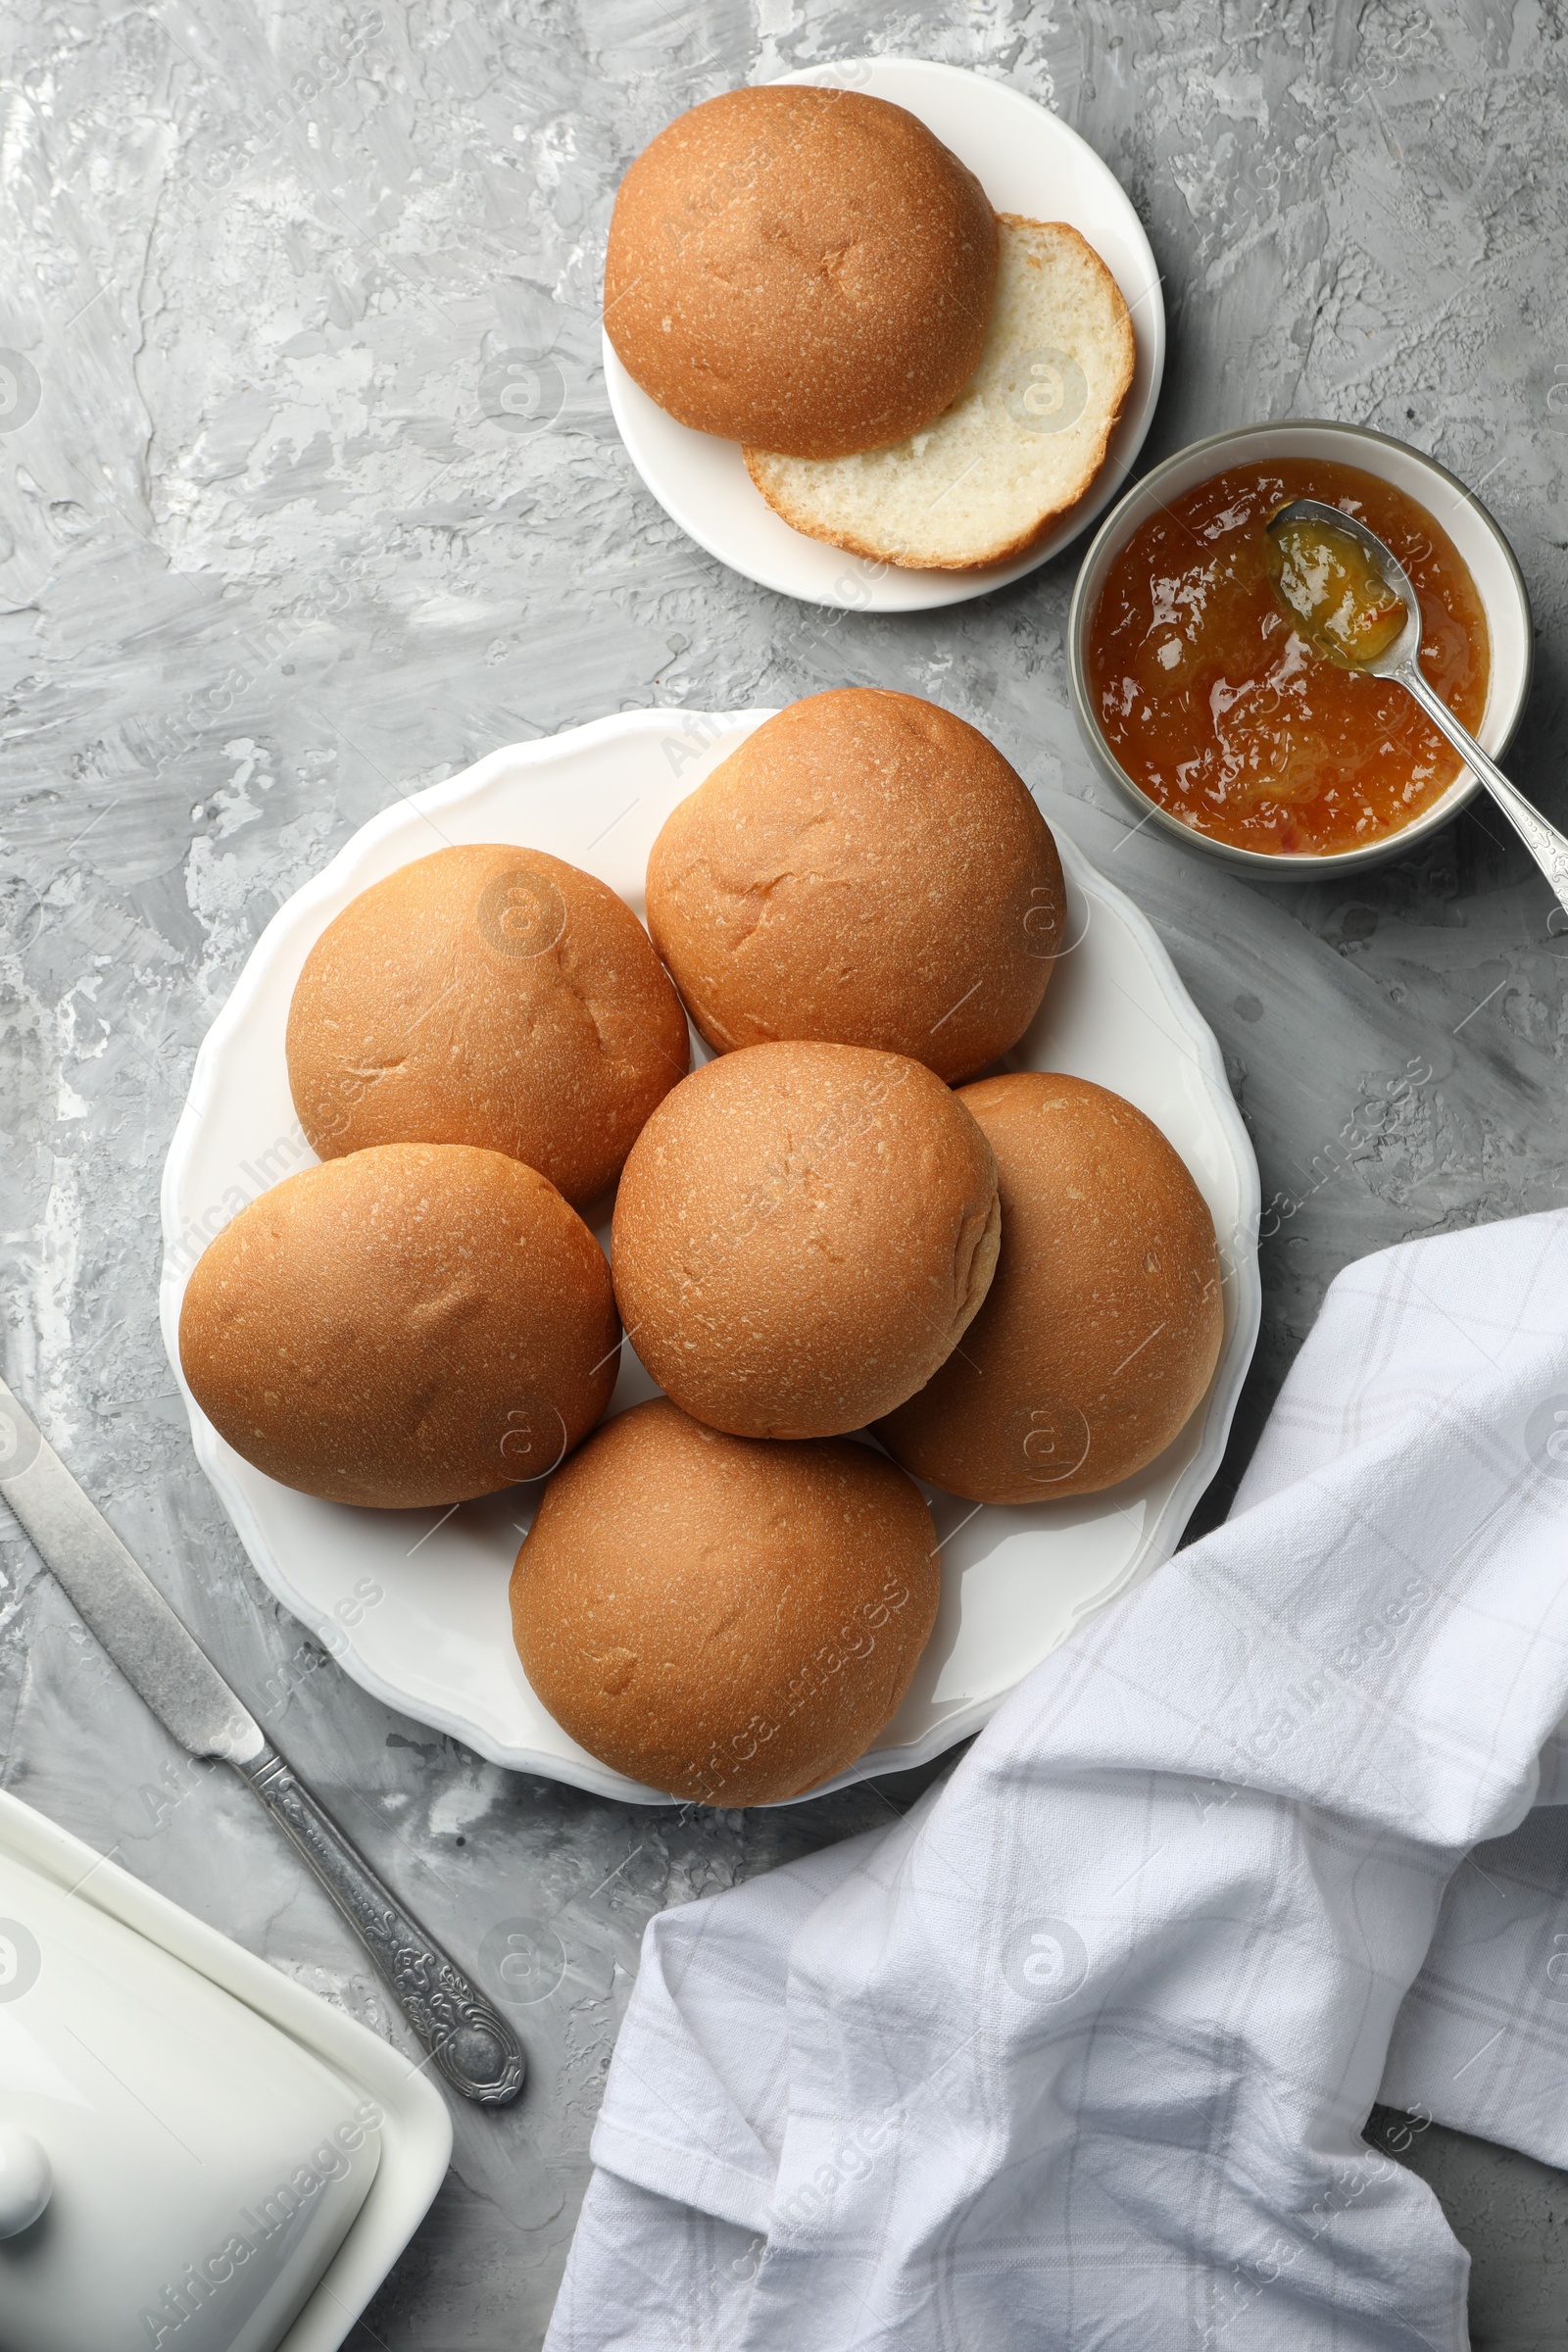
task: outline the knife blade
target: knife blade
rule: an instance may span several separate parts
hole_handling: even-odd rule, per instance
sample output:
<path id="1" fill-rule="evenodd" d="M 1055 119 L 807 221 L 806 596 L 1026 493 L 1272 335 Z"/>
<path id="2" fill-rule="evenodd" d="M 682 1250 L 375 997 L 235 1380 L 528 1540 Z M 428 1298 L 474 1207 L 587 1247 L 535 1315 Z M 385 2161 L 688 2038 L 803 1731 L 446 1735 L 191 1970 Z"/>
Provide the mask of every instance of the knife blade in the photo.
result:
<path id="1" fill-rule="evenodd" d="M 265 1734 L 5 1386 L 0 1381 L 0 1492 L 87 1626 L 132 1687 L 178 1742 L 194 1755 L 240 1762 L 260 1754 Z"/>
<path id="2" fill-rule="evenodd" d="M 96 1640 L 151 1711 L 191 1755 L 229 1762 L 243 1775 L 360 1936 L 438 2068 L 462 2094 L 489 2107 L 511 2103 L 522 2086 L 525 2061 L 510 2026 L 385 1886 L 296 1775 L 7 1388 L 0 1381 L 0 1493 Z"/>

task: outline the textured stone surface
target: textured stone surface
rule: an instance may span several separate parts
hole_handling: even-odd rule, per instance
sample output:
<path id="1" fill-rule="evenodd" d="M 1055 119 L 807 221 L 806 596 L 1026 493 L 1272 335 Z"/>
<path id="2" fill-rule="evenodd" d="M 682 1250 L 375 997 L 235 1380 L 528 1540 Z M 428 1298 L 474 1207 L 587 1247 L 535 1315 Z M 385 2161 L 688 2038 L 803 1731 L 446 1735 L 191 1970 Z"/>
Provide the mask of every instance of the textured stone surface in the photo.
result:
<path id="1" fill-rule="evenodd" d="M 741 80 L 858 52 L 865 21 L 815 0 L 541 0 L 541 6 L 79 6 L 24 0 L 6 16 L 0 342 L 28 363 L 0 426 L 0 1076 L 5 1374 L 304 1772 L 400 1887 L 467 1955 L 515 1919 L 548 1922 L 564 1962 L 559 1984 L 520 2015 L 534 2071 L 518 2110 L 459 2117 L 456 2164 L 434 2213 L 353 2341 L 402 2352 L 528 2347 L 540 2337 L 585 2174 L 587 2133 L 648 1915 L 887 1816 L 899 1786 L 759 1818 L 644 1813 L 497 1772 L 348 1684 L 265 1593 L 195 1467 L 155 1322 L 158 1175 L 198 1042 L 271 909 L 375 809 L 502 744 L 649 702 L 723 710 L 859 681 L 924 692 L 987 729 L 1157 923 L 1224 1047 L 1274 1202 L 1262 1344 L 1236 1438 L 1239 1462 L 1333 1272 L 1370 1248 L 1563 1199 L 1567 1001 L 1545 889 L 1488 810 L 1349 889 L 1253 890 L 1126 822 L 1089 773 L 1067 710 L 1061 638 L 1075 557 L 956 613 L 829 622 L 731 576 L 684 540 L 638 484 L 610 422 L 598 362 L 597 282 L 612 187 L 631 155 L 682 107 Z M 1562 822 L 1568 333 L 1561 317 L 1568 42 L 1552 6 L 1394 0 L 1379 9 L 916 0 L 869 20 L 875 46 L 965 64 L 1052 104 L 1108 159 L 1146 219 L 1165 279 L 1172 355 L 1150 459 L 1225 424 L 1290 413 L 1359 418 L 1430 448 L 1486 496 L 1515 544 L 1541 622 L 1536 691 L 1511 769 Z M 241 1787 L 181 1762 L 74 1622 L 14 1527 L 0 1527 L 0 1723 L 8 1786 L 326 1996 L 384 2023 L 383 1998 L 348 1936 Z M 1477 2246 L 1477 2341 L 1568 2341 L 1555 2182 L 1431 2133 L 1451 2212 Z"/>

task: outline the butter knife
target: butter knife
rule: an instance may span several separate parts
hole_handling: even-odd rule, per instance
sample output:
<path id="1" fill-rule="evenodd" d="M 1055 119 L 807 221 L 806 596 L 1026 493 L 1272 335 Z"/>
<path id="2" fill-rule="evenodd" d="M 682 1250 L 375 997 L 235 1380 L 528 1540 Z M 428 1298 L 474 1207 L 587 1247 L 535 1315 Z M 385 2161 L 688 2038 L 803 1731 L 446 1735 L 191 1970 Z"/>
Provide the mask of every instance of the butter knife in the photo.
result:
<path id="1" fill-rule="evenodd" d="M 455 2091 L 485 2106 L 507 2105 L 521 2091 L 525 2060 L 510 2026 L 380 1880 L 291 1769 L 5 1386 L 0 1381 L 0 1492 L 89 1630 L 152 1712 L 191 1755 L 229 1762 L 264 1801 L 363 1942 L 419 2039 Z"/>

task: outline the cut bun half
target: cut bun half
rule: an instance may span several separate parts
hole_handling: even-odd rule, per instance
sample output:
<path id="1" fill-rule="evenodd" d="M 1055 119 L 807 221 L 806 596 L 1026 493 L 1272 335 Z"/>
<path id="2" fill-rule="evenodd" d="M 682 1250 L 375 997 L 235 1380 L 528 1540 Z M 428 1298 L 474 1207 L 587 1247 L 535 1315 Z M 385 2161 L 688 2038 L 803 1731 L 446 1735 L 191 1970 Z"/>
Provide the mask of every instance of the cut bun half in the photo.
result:
<path id="1" fill-rule="evenodd" d="M 766 502 L 795 529 L 861 556 L 910 568 L 971 569 L 1025 553 L 1087 490 L 1100 470 L 1134 375 L 1135 342 L 1127 306 L 1109 270 L 1076 228 L 1003 215 L 1000 268 L 989 327 L 979 367 L 956 400 L 924 431 L 878 449 L 829 460 L 798 459 L 745 449 L 748 471 Z"/>

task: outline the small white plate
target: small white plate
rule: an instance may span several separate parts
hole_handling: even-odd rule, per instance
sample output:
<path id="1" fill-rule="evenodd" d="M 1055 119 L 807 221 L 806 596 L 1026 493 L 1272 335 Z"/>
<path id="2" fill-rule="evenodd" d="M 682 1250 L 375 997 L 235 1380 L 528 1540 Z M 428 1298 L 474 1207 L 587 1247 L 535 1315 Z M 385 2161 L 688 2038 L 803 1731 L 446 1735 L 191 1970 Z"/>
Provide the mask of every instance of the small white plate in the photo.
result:
<path id="1" fill-rule="evenodd" d="M 1117 1490 L 1035 1507 L 981 1507 L 931 1492 L 943 1544 L 943 1596 L 938 1623 L 907 1698 L 880 1744 L 830 1786 L 920 1763 L 976 1730 L 1079 1617 L 1170 1555 L 1192 1507 L 1217 1468 L 1259 1321 L 1257 1169 L 1214 1042 L 1145 915 L 1089 865 L 1052 814 L 1068 880 L 1069 939 L 1036 1022 L 1011 1056 L 1018 1066 L 1057 1069 L 1104 1084 L 1140 1106 L 1168 1136 L 1204 1193 L 1225 1250 L 1226 1345 L 1206 1404 L 1160 1460 Z M 178 1374 L 177 1320 L 186 1280 L 205 1243 L 266 1187 L 314 1162 L 289 1097 L 283 1043 L 290 996 L 309 950 L 341 908 L 379 877 L 448 843 L 509 842 L 541 849 L 597 874 L 642 915 L 646 859 L 664 819 L 709 769 L 771 712 L 652 711 L 613 716 L 541 742 L 499 750 L 465 772 L 383 810 L 272 917 L 202 1048 L 165 1169 L 162 1318 L 169 1354 Z M 415 1718 L 457 1737 L 488 1759 L 630 1801 L 669 1801 L 600 1764 L 560 1730 L 526 1683 L 511 1638 L 507 1582 L 539 1490 L 523 1487 L 445 1514 L 364 1511 L 312 1498 L 271 1482 L 226 1446 L 185 1390 L 195 1448 L 264 1581 L 364 1687 Z M 611 1410 L 659 1393 L 628 1346 Z"/>
<path id="2" fill-rule="evenodd" d="M 1120 491 L 1142 446 L 1158 398 L 1165 357 L 1165 321 L 1158 270 L 1137 212 L 1108 168 L 1075 131 L 1029 97 L 964 69 L 911 59 L 867 58 L 783 76 L 784 81 L 855 88 L 901 106 L 923 122 L 978 176 L 995 210 L 1076 226 L 1111 270 L 1129 309 L 1136 337 L 1135 376 L 1101 472 L 1088 493 L 1034 549 L 1007 563 L 972 572 L 906 569 L 861 559 L 792 530 L 766 504 L 746 471 L 740 445 L 680 425 L 638 388 L 604 336 L 604 365 L 612 411 L 627 450 L 650 492 L 697 544 L 758 584 L 810 603 L 853 611 L 912 612 L 972 600 L 1032 571 L 1071 542 Z"/>

